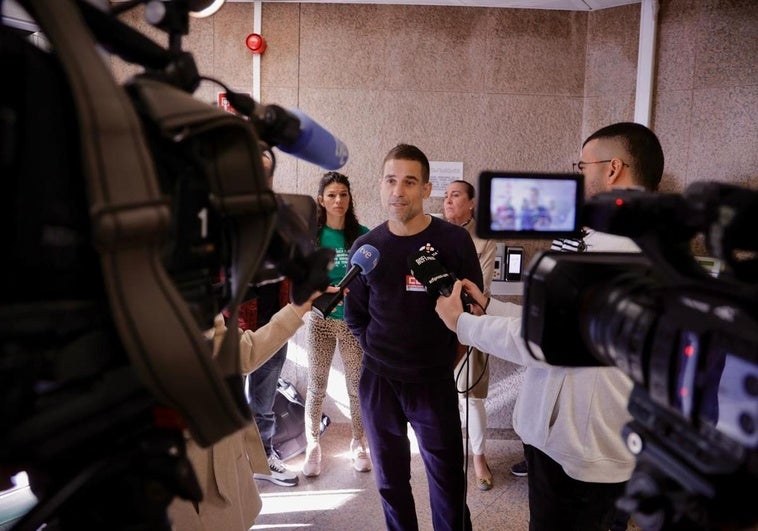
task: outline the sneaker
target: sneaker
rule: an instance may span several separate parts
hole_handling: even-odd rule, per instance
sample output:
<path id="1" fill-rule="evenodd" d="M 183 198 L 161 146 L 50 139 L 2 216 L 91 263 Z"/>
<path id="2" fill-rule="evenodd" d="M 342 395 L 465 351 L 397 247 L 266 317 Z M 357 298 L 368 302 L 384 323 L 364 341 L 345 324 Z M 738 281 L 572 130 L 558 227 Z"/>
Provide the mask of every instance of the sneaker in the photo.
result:
<path id="1" fill-rule="evenodd" d="M 511 466 L 510 470 L 513 475 L 519 477 L 524 477 L 528 475 L 527 461 L 523 460 Z"/>
<path id="2" fill-rule="evenodd" d="M 309 443 L 306 449 L 306 454 L 302 469 L 303 475 L 307 477 L 314 477 L 319 475 L 321 471 L 321 450 L 319 442 Z"/>
<path id="3" fill-rule="evenodd" d="M 350 446 L 350 450 L 354 469 L 359 472 L 369 472 L 372 468 L 371 462 L 367 451 L 366 451 L 364 442 L 361 440 L 352 439 Z"/>
<path id="4" fill-rule="evenodd" d="M 289 471 L 282 461 L 274 454 L 268 457 L 268 462 L 271 475 L 255 473 L 253 478 L 268 481 L 280 486 L 293 487 L 297 485 L 299 481 L 298 475 L 290 471 Z"/>

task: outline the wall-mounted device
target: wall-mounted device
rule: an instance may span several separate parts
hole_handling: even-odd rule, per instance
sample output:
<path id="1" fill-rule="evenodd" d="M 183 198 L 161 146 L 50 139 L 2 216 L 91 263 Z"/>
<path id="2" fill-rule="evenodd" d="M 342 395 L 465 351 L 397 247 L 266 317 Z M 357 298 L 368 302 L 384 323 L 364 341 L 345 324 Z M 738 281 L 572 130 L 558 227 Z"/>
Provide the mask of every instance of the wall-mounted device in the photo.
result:
<path id="1" fill-rule="evenodd" d="M 505 275 L 504 277 L 506 281 L 521 281 L 522 277 L 523 257 L 524 251 L 523 247 L 509 247 L 506 248 L 506 264 Z"/>

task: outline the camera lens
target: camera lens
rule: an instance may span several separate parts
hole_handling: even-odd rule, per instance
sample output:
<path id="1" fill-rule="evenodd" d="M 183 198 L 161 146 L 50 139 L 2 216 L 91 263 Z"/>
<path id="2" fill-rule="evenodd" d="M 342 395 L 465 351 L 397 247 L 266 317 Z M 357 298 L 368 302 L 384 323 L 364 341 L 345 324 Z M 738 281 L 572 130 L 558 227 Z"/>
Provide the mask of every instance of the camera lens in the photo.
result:
<path id="1" fill-rule="evenodd" d="M 613 280 L 606 288 L 596 293 L 589 307 L 588 316 L 585 320 L 585 341 L 597 358 L 608 365 L 616 366 L 639 383 L 645 383 L 645 369 L 649 364 L 645 357 L 655 332 L 655 322 L 659 315 L 659 304 L 655 298 L 655 284 L 651 278 L 635 275 L 621 275 Z"/>

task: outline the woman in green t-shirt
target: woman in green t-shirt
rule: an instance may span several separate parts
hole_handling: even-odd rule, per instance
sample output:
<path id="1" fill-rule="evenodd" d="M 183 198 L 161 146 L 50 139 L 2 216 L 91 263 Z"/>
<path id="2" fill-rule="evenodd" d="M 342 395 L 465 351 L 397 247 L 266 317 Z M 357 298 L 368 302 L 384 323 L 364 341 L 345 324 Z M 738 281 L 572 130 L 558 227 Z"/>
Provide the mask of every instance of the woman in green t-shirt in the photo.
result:
<path id="1" fill-rule="evenodd" d="M 343 306 L 341 302 L 329 315 L 322 319 L 311 312 L 307 320 L 308 374 L 305 421 L 306 435 L 308 442 L 302 473 L 307 477 L 319 476 L 321 469 L 321 452 L 319 441 L 322 406 L 326 392 L 330 368 L 336 347 L 338 347 L 343 362 L 348 393 L 352 433 L 350 448 L 353 468 L 363 473 L 372 469 L 366 446 L 358 396 L 358 385 L 363 353 L 357 340 L 348 329 L 343 320 Z M 335 249 L 334 267 L 330 271 L 331 284 L 337 284 L 348 271 L 348 253 L 355 240 L 370 229 L 358 223 L 348 178 L 339 172 L 327 172 L 320 181 L 317 199 L 318 207 L 318 246 Z"/>

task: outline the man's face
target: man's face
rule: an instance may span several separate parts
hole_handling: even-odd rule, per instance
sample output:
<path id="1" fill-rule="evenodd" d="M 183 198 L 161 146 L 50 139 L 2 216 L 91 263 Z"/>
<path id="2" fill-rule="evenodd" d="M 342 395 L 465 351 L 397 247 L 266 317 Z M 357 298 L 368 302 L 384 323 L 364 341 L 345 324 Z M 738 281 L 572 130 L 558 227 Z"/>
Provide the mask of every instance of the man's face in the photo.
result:
<path id="1" fill-rule="evenodd" d="M 608 180 L 610 167 L 610 163 L 604 161 L 603 163 L 587 164 L 582 171 L 585 182 L 585 196 L 590 197 L 598 193 L 610 190 L 610 185 Z M 608 159 L 607 152 L 603 150 L 602 139 L 593 139 L 582 148 L 580 160 L 586 163 Z"/>
<path id="2" fill-rule="evenodd" d="M 422 165 L 417 161 L 398 159 L 390 159 L 385 163 L 380 186 L 381 204 L 387 211 L 390 220 L 405 223 L 423 214 L 423 200 L 431 193 L 431 184 L 422 182 Z"/>

